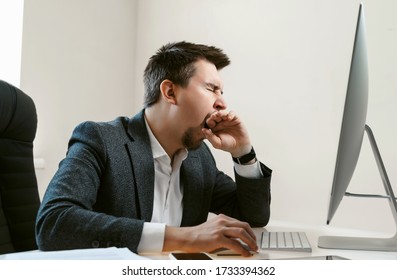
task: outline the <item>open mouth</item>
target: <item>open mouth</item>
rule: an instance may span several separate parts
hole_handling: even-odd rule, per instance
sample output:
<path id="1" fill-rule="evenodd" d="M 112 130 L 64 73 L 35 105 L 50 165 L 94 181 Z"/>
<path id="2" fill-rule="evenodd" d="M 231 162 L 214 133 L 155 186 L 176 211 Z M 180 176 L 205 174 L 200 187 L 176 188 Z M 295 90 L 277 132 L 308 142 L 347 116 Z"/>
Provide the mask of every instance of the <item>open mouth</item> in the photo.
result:
<path id="1" fill-rule="evenodd" d="M 212 114 L 213 113 L 208 113 L 204 119 L 203 124 L 204 122 L 203 126 L 204 128 L 209 129 L 210 129 L 210 128 L 207 123 L 207 121 L 210 117 Z"/>

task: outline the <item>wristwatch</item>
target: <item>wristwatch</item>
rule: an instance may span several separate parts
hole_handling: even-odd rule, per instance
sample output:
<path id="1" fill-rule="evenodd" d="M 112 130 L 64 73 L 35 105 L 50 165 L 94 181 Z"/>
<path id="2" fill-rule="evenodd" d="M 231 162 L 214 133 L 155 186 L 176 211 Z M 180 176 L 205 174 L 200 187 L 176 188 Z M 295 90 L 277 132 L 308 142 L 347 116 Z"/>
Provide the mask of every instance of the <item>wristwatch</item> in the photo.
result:
<path id="1" fill-rule="evenodd" d="M 250 152 L 249 153 L 237 158 L 236 157 L 232 157 L 233 161 L 239 164 L 246 164 L 250 162 L 252 160 L 256 158 L 256 154 L 253 147 L 252 147 Z"/>

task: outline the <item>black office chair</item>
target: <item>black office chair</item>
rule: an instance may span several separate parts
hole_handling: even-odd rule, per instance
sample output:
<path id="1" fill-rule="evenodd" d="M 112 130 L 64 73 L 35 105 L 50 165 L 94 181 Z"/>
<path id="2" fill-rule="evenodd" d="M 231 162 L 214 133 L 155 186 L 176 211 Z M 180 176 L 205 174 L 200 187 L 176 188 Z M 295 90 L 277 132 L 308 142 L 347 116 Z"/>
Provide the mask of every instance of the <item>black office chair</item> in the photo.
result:
<path id="1" fill-rule="evenodd" d="M 33 100 L 19 89 L 5 82 L 0 80 L 0 254 L 15 252 L 32 250 L 37 249 L 35 238 L 35 220 L 40 202 L 33 160 L 33 141 L 35 137 L 37 126 L 37 118 L 36 109 Z"/>

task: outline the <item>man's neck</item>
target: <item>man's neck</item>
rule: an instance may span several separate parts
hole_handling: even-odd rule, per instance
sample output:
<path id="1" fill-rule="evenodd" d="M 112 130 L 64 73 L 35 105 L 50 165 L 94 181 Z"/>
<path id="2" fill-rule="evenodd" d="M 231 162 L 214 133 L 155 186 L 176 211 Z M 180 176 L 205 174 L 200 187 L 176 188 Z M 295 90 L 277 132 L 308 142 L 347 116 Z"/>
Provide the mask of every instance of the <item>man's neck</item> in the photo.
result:
<path id="1" fill-rule="evenodd" d="M 172 160 L 177 151 L 185 147 L 180 144 L 180 140 L 173 130 L 169 125 L 171 123 L 169 120 L 169 116 L 163 112 L 161 108 L 155 104 L 150 107 L 145 109 L 145 118 L 150 127 L 153 134 L 157 140 Z"/>

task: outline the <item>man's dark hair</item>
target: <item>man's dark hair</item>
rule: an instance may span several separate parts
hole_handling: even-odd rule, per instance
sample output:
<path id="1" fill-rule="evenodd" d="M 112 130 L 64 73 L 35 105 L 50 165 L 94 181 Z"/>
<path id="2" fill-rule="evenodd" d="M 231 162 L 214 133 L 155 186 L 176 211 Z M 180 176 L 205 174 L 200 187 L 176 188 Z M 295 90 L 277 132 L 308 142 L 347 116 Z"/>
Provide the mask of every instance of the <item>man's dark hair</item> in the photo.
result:
<path id="1" fill-rule="evenodd" d="M 185 87 L 188 85 L 190 78 L 194 75 L 195 71 L 194 63 L 201 59 L 206 60 L 214 65 L 219 70 L 230 64 L 230 61 L 227 55 L 220 49 L 213 46 L 209 46 L 200 44 L 196 44 L 183 41 L 182 42 L 170 43 L 163 46 L 150 58 L 144 72 L 144 81 L 145 93 L 144 106 L 148 107 L 156 103 L 160 95 L 160 84 L 167 79 L 178 85 Z"/>

